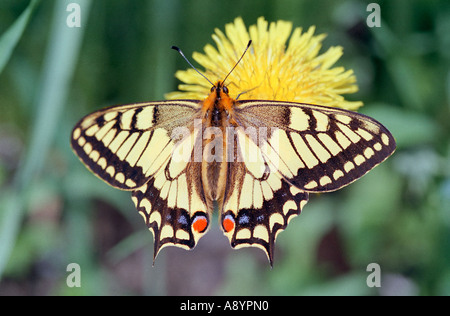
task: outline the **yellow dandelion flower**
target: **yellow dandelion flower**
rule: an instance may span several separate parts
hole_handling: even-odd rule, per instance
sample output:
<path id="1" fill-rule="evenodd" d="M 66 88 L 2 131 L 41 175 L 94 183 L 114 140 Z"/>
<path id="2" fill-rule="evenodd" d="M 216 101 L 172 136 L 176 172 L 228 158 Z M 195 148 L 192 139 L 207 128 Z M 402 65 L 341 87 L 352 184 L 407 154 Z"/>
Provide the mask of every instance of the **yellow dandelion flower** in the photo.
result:
<path id="1" fill-rule="evenodd" d="M 352 70 L 346 70 L 342 67 L 332 67 L 343 54 L 343 50 L 341 46 L 331 47 L 323 54 L 319 54 L 325 34 L 314 35 L 315 27 L 310 27 L 306 33 L 302 32 L 302 28 L 295 28 L 292 33 L 292 22 L 280 21 L 269 23 L 262 17 L 257 20 L 257 24 L 249 27 L 248 32 L 241 17 L 237 17 L 234 22 L 226 25 L 224 33 L 217 28 L 212 36 L 218 49 L 209 44 L 204 47 L 204 54 L 196 52 L 193 55 L 194 60 L 205 68 L 204 75 L 214 81 L 224 79 L 241 55 L 250 39 L 252 40 L 252 46 L 240 63 L 227 79 L 227 84 L 230 89 L 230 96 L 235 98 L 239 95 L 240 100 L 256 99 L 290 101 L 323 105 L 355 110 L 362 106 L 362 102 L 345 100 L 342 94 L 355 93 L 358 89 L 356 79 Z M 211 89 L 210 84 L 193 69 L 189 69 L 176 72 L 176 77 L 184 83 L 179 85 L 179 91 L 168 93 L 166 99 L 204 99 Z"/>

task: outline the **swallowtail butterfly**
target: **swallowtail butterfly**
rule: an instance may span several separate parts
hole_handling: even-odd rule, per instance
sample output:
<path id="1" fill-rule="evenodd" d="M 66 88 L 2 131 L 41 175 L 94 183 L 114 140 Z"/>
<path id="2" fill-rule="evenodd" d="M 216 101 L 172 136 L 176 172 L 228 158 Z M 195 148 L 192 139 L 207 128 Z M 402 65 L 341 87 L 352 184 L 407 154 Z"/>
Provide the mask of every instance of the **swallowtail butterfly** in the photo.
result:
<path id="1" fill-rule="evenodd" d="M 309 104 L 277 101 L 255 100 L 239 101 L 230 97 L 225 81 L 218 81 L 204 100 L 170 100 L 108 107 L 88 115 L 81 119 L 73 129 L 71 143 L 73 149 L 83 163 L 97 176 L 113 187 L 131 192 L 133 202 L 154 237 L 154 258 L 163 247 L 171 245 L 191 250 L 210 227 L 213 210 L 218 208 L 220 225 L 233 248 L 253 246 L 263 249 L 272 265 L 276 238 L 287 226 L 291 219 L 299 215 L 310 193 L 334 191 L 351 183 L 365 174 L 392 154 L 396 147 L 394 137 L 383 125 L 368 116 L 341 109 Z"/>

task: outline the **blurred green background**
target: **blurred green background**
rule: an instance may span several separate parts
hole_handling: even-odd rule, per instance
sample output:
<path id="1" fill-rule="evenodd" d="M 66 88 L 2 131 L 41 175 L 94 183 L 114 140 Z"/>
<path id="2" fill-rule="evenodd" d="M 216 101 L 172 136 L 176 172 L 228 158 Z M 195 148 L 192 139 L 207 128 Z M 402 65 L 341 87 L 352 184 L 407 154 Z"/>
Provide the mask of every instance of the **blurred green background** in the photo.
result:
<path id="1" fill-rule="evenodd" d="M 381 9 L 381 28 L 369 28 L 366 23 L 368 1 L 346 0 L 229 0 L 225 1 L 137 0 L 60 0 L 56 1 L 2 0 L 0 7 L 0 295 L 212 295 L 450 295 L 450 1 L 377 1 Z M 248 27 L 261 15 L 269 21 L 286 19 L 305 29 L 316 24 L 316 34 L 327 33 L 322 51 L 333 45 L 344 46 L 344 55 L 337 64 L 355 71 L 361 91 L 347 98 L 366 103 L 360 111 L 377 119 L 389 128 L 399 144 L 394 155 L 359 181 L 335 193 L 312 196 L 303 211 L 278 238 L 273 270 L 260 249 L 232 250 L 215 221 L 212 228 L 193 252 L 171 247 L 163 249 L 152 268 L 153 238 L 132 204 L 129 193 L 112 189 L 90 173 L 72 153 L 69 143 L 71 129 L 82 116 L 104 106 L 163 99 L 164 93 L 176 90 L 175 70 L 187 68 L 186 62 L 169 47 L 176 44 L 189 56 L 211 42 L 214 28 L 222 29 L 240 15 Z M 68 28 L 66 23 L 68 3 L 81 4 L 81 28 Z M 367 265 L 377 263 L 381 268 L 381 288 L 371 288 L 366 285 Z M 78 263 L 81 268 L 81 287 L 67 287 L 68 263 Z"/>

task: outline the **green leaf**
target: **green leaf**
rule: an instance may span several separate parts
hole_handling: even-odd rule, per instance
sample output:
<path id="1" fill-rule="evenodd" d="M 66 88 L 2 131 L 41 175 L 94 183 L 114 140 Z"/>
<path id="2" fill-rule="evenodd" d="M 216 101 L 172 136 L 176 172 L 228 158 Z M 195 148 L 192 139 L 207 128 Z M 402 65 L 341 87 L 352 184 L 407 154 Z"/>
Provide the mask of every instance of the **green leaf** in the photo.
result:
<path id="1" fill-rule="evenodd" d="M 58 132 L 58 126 L 70 87 L 71 80 L 77 62 L 85 27 L 75 28 L 65 27 L 65 16 L 60 14 L 65 11 L 69 1 L 55 1 L 52 27 L 50 32 L 48 45 L 44 61 L 41 77 L 38 84 L 39 92 L 32 105 L 36 110 L 29 145 L 26 150 L 13 181 L 12 191 L 0 197 L 8 202 L 0 206 L 0 241 L 0 277 L 3 272 L 15 243 L 24 211 L 26 195 L 31 185 L 35 183 L 45 163 L 48 152 Z M 91 0 L 80 1 L 84 14 L 88 15 Z M 31 9 L 35 6 L 38 0 L 30 2 Z M 14 30 L 13 34 L 19 32 Z"/>
<path id="2" fill-rule="evenodd" d="M 32 0 L 28 6 L 25 10 L 20 16 L 9 28 L 0 38 L 0 74 L 3 70 L 11 56 L 13 51 L 21 37 L 27 25 L 33 11 L 39 1 L 40 0 Z"/>
<path id="3" fill-rule="evenodd" d="M 9 256 L 12 251 L 19 228 L 19 224 L 23 216 L 23 212 L 21 210 L 23 207 L 23 201 L 20 195 L 12 190 L 5 190 L 0 195 L 0 241 L 1 239 L 0 248 L 0 276 L 3 271 L 9 259 Z"/>

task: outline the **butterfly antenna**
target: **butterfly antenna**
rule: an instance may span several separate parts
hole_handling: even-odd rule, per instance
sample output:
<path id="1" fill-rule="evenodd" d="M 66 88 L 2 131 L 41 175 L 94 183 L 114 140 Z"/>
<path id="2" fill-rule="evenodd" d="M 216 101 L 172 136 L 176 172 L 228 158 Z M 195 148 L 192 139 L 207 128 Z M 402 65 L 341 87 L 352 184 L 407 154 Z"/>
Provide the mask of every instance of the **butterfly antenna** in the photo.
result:
<path id="1" fill-rule="evenodd" d="M 215 85 L 203 74 L 195 67 L 193 65 L 185 56 L 181 50 L 181 49 L 176 46 L 172 46 L 171 48 L 177 51 L 185 60 L 193 69 L 203 77 L 213 86 Z"/>
<path id="2" fill-rule="evenodd" d="M 226 76 L 222 82 L 223 84 L 225 81 L 228 77 L 233 71 L 240 62 L 249 48 L 252 42 L 252 40 L 249 40 L 249 41 L 246 48 L 245 49 L 243 53 L 239 59 L 234 66 Z"/>

